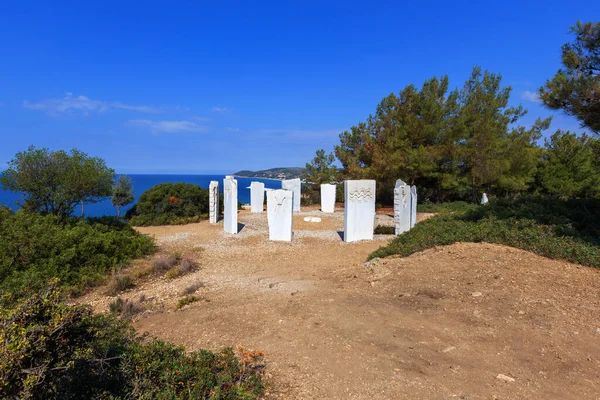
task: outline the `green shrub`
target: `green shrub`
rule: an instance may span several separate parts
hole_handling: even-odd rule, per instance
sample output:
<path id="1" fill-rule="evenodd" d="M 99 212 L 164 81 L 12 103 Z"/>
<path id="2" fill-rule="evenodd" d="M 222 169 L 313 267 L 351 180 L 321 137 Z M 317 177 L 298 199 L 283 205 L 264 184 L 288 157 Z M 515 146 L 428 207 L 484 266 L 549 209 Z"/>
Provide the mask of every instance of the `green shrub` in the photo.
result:
<path id="1" fill-rule="evenodd" d="M 123 369 L 128 376 L 133 389 L 130 393 L 132 398 L 143 400 L 167 399 L 258 399 L 264 390 L 261 374 L 264 367 L 261 353 L 243 352 L 241 360 L 236 357 L 232 349 L 225 349 L 217 354 L 203 350 L 186 355 L 184 349 L 159 340 L 154 340 L 147 343 L 135 343 L 125 357 Z"/>
<path id="2" fill-rule="evenodd" d="M 439 204 L 426 202 L 427 203 L 421 203 L 417 205 L 417 211 L 423 213 L 433 213 L 456 212 L 465 212 L 479 207 L 479 205 L 462 201 L 454 201 L 456 202 L 438 203 Z"/>
<path id="3" fill-rule="evenodd" d="M 176 266 L 172 268 L 166 273 L 166 278 L 169 279 L 174 279 L 182 275 L 184 275 L 183 274 L 179 268 L 177 267 L 179 266 Z"/>
<path id="4" fill-rule="evenodd" d="M 132 225 L 137 226 L 159 225 L 182 224 L 197 222 L 201 219 L 207 218 L 209 211 L 209 194 L 207 189 L 204 189 L 197 185 L 182 183 L 164 183 L 156 185 L 145 192 L 140 197 L 138 203 L 127 212 L 126 217 Z"/>
<path id="5" fill-rule="evenodd" d="M 435 246 L 446 245 L 458 242 L 485 242 L 502 244 L 530 251 L 540 255 L 556 259 L 562 259 L 588 266 L 600 267 L 600 200 L 574 200 L 564 201 L 550 198 L 528 197 L 513 201 L 505 200 L 492 202 L 485 206 L 479 206 L 462 213 L 442 213 L 418 224 L 408 232 L 397 237 L 388 245 L 370 254 L 368 259 L 396 254 L 406 256 Z"/>
<path id="6" fill-rule="evenodd" d="M 69 287 L 73 291 L 78 291 L 90 286 L 101 283 L 105 278 L 105 274 L 128 264 L 131 260 L 153 252 L 154 248 L 153 239 L 137 232 L 129 226 L 112 218 L 81 220 L 83 219 L 69 219 L 62 224 L 55 216 L 45 216 L 21 211 L 0 218 L 0 291 L 6 290 L 16 292 L 21 288 L 40 286 L 53 277 L 59 278 L 62 285 Z"/>
<path id="7" fill-rule="evenodd" d="M 176 308 L 179 309 L 185 306 L 186 305 L 199 301 L 199 297 L 191 295 L 189 295 L 180 299 L 177 304 Z"/>
<path id="8" fill-rule="evenodd" d="M 120 370 L 122 356 L 135 337 L 126 324 L 107 315 L 93 314 L 90 306 L 69 306 L 62 302 L 60 293 L 55 284 L 39 293 L 27 296 L 12 308 L 1 310 L 0 329 L 0 339 L 6 345 L 0 346 L 0 398 L 11 399 L 50 399 L 99 398 L 104 395 L 122 396 L 125 392 L 128 383 Z"/>
<path id="9" fill-rule="evenodd" d="M 393 226 L 377 225 L 374 230 L 374 234 L 391 235 L 395 234 L 395 227 Z"/>
<path id="10" fill-rule="evenodd" d="M 94 314 L 89 306 L 65 304 L 55 282 L 50 286 L 33 293 L 11 307 L 0 310 L 0 398 L 7 399 L 143 399 L 257 399 L 263 393 L 263 354 L 258 352 L 240 351 L 239 359 L 230 348 L 217 353 L 202 350 L 186 354 L 183 348 L 158 340 L 147 341 L 137 337 L 126 321 L 113 315 Z"/>

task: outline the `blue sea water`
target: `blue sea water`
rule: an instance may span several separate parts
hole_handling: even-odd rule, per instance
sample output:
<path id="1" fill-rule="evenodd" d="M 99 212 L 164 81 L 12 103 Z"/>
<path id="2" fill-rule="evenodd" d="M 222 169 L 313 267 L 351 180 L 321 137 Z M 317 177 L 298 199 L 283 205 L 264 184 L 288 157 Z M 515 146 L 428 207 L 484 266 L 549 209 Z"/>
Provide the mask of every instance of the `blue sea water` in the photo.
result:
<path id="1" fill-rule="evenodd" d="M 219 190 L 223 193 L 223 180 L 226 175 L 161 175 L 139 174 L 129 175 L 133 183 L 135 195 L 135 203 L 143 192 L 160 183 L 176 183 L 181 182 L 195 184 L 208 189 L 211 180 L 215 180 L 219 182 Z M 242 203 L 250 203 L 250 191 L 248 188 L 253 180 L 265 183 L 266 188 L 281 189 L 281 181 L 268 179 L 254 178 L 245 178 L 237 177 L 239 190 L 238 195 L 238 201 Z M 85 216 L 89 217 L 110 216 L 115 216 L 117 211 L 111 203 L 109 198 L 101 202 L 85 205 Z M 19 208 L 16 202 L 22 198 L 22 194 L 0 190 L 0 204 L 5 204 L 15 210 Z M 78 207 L 73 214 L 79 217 L 82 208 Z M 121 212 L 123 214 L 134 204 L 122 209 Z"/>

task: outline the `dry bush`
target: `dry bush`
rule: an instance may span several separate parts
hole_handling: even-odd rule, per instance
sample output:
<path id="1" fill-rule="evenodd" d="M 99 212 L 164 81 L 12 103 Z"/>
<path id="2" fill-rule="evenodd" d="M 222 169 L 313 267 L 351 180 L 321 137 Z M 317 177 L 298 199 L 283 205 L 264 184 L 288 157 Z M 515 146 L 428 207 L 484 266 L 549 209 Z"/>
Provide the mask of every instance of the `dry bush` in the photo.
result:
<path id="1" fill-rule="evenodd" d="M 182 291 L 182 295 L 190 295 L 194 293 L 199 289 L 205 286 L 205 283 L 200 281 L 198 281 L 188 286 Z"/>
<path id="2" fill-rule="evenodd" d="M 172 255 L 166 255 L 161 257 L 154 260 L 152 264 L 152 269 L 154 272 L 161 273 L 165 272 L 169 270 L 176 265 L 177 261 L 176 257 Z"/>
<path id="3" fill-rule="evenodd" d="M 139 302 L 134 301 L 127 299 L 123 300 L 120 296 L 117 299 L 109 304 L 109 308 L 110 312 L 114 313 L 126 318 L 130 317 L 143 311 L 143 307 L 141 306 Z"/>
<path id="4" fill-rule="evenodd" d="M 109 295 L 114 296 L 121 292 L 134 286 L 132 277 L 128 275 L 114 275 L 111 279 L 108 286 L 108 291 L 107 291 Z"/>
<path id="5" fill-rule="evenodd" d="M 178 267 L 182 273 L 188 273 L 193 271 L 197 269 L 198 265 L 198 263 L 194 260 L 189 257 L 183 257 Z"/>

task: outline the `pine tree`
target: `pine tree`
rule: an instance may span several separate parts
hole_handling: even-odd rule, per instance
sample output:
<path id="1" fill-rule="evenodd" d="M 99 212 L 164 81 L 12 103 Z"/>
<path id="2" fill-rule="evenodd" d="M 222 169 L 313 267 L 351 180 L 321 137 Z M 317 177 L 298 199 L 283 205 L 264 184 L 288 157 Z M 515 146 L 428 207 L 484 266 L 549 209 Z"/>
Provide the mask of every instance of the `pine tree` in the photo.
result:
<path id="1" fill-rule="evenodd" d="M 571 31 L 575 36 L 575 42 L 562 45 L 562 62 L 564 67 L 559 70 L 553 78 L 547 81 L 545 85 L 539 89 L 540 98 L 547 107 L 554 110 L 562 110 L 568 115 L 574 116 L 581 121 L 582 126 L 588 128 L 599 135 L 600 131 L 600 22 L 592 23 L 577 22 L 575 26 L 571 26 Z"/>

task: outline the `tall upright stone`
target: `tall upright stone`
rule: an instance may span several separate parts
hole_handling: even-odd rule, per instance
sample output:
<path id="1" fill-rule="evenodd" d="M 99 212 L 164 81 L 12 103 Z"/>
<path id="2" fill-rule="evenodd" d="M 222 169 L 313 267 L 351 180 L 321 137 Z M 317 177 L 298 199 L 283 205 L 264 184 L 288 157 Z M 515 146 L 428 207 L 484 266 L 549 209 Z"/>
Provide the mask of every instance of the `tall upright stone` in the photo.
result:
<path id="1" fill-rule="evenodd" d="M 301 197 L 301 182 L 299 178 L 294 179 L 286 180 L 282 180 L 282 189 L 289 190 L 293 192 L 293 211 L 300 211 Z"/>
<path id="2" fill-rule="evenodd" d="M 276 190 L 271 190 L 267 191 L 267 214 L 269 230 L 269 239 L 273 241 L 292 241 L 293 201 L 294 196 L 292 191 L 281 189 Z"/>
<path id="3" fill-rule="evenodd" d="M 486 193 L 483 193 L 481 201 L 481 205 L 486 205 L 488 202 L 489 201 Z"/>
<path id="4" fill-rule="evenodd" d="M 335 208 L 336 190 L 336 184 L 320 184 L 321 206 L 321 211 L 325 213 L 334 213 Z"/>
<path id="5" fill-rule="evenodd" d="M 209 222 L 212 224 L 217 224 L 219 217 L 219 198 L 218 181 L 211 181 L 209 187 Z"/>
<path id="6" fill-rule="evenodd" d="M 412 210 L 411 197 L 411 188 L 406 183 L 399 179 L 396 182 L 394 190 L 394 212 L 395 234 L 398 235 L 410 230 L 411 226 L 411 214 Z"/>
<path id="7" fill-rule="evenodd" d="M 238 205 L 238 182 L 231 176 L 227 176 L 224 180 L 224 231 L 233 234 L 238 234 L 238 229 L 237 211 Z"/>
<path id="8" fill-rule="evenodd" d="M 251 182 L 250 188 L 251 194 L 251 213 L 262 213 L 264 209 L 265 187 L 264 183 L 260 182 Z"/>
<path id="9" fill-rule="evenodd" d="M 412 228 L 416 225 L 417 221 L 417 189 L 415 185 L 414 185 L 410 188 L 411 196 L 411 202 L 410 227 Z"/>
<path id="10" fill-rule="evenodd" d="M 375 196 L 376 184 L 375 180 L 347 180 L 345 183 L 345 198 L 344 221 L 344 242 L 352 242 L 360 240 L 373 240 L 375 217 Z"/>

